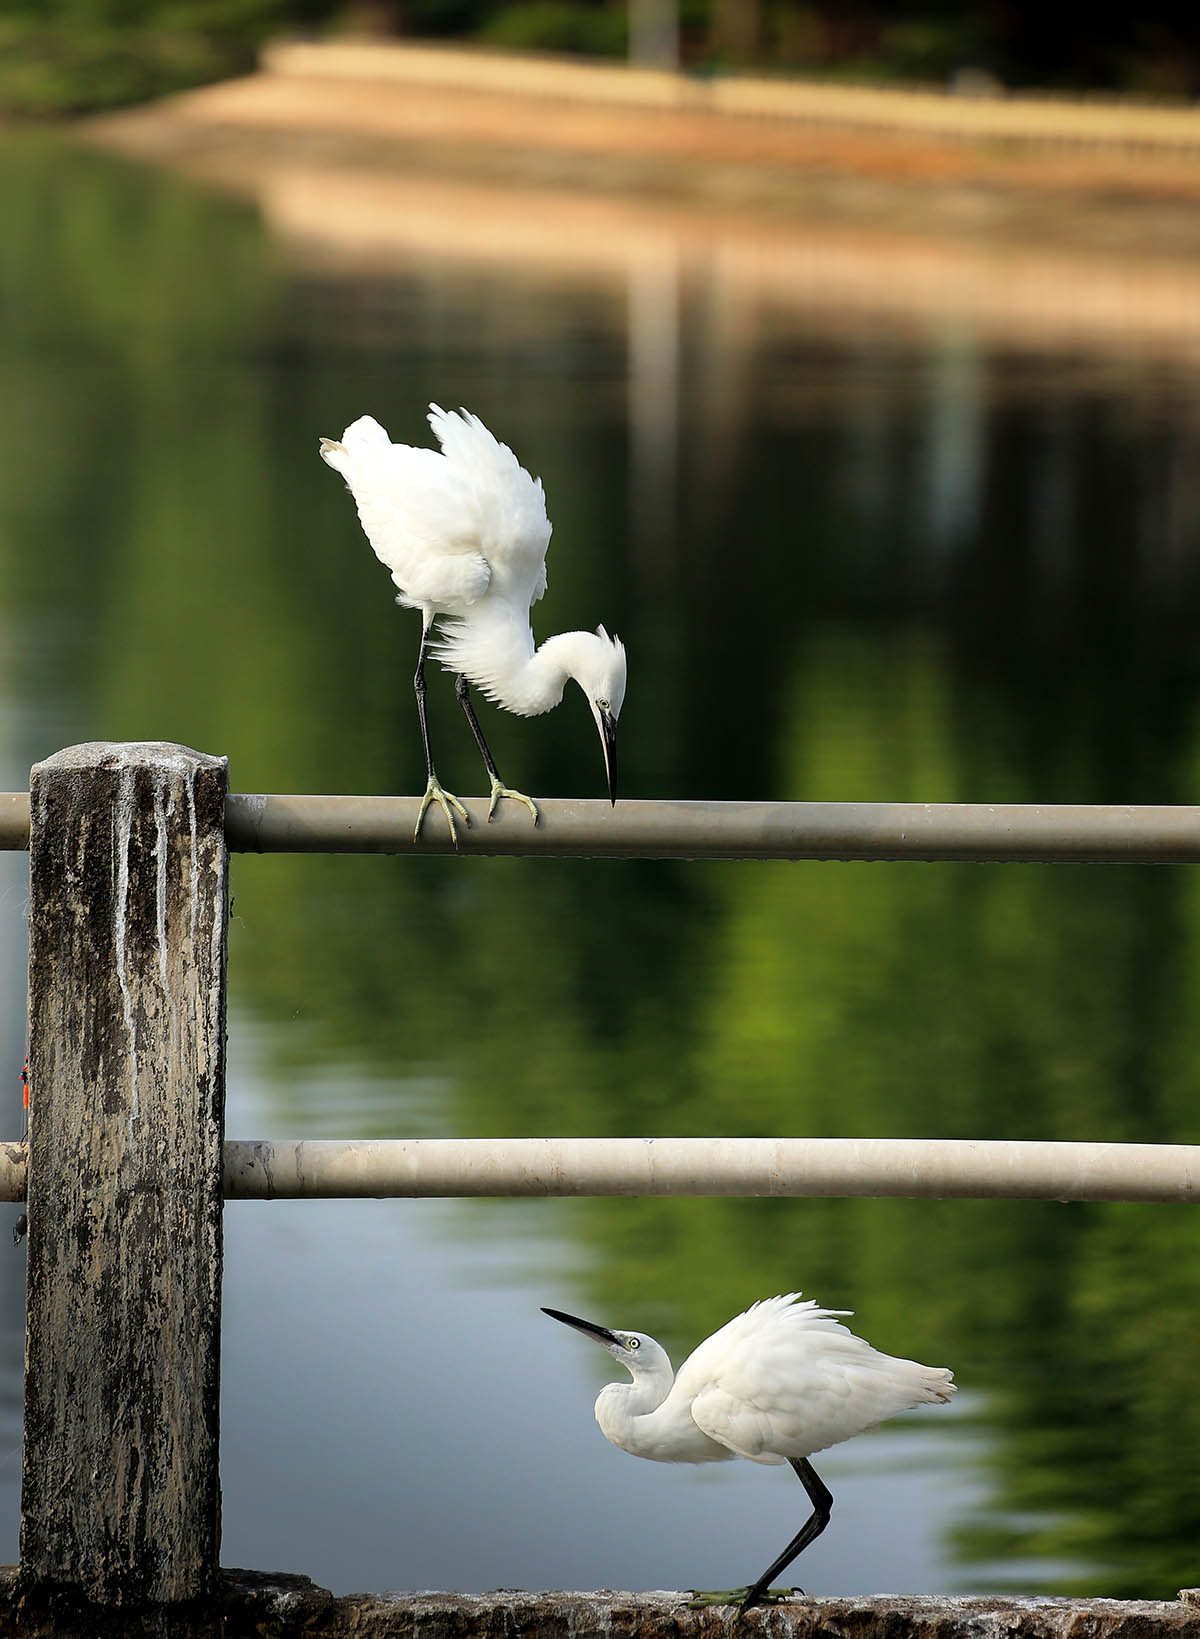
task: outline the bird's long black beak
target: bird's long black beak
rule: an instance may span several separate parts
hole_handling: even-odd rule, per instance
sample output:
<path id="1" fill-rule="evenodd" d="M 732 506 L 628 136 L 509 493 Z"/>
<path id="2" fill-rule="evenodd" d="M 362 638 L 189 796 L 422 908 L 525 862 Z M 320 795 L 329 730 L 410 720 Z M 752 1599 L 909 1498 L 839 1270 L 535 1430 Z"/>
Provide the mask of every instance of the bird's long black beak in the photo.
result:
<path id="1" fill-rule="evenodd" d="M 615 807 L 617 779 L 616 719 L 608 709 L 597 707 L 596 716 L 602 742 L 611 805 Z"/>
<path id="2" fill-rule="evenodd" d="M 550 1308 L 543 1307 L 542 1312 L 559 1321 L 585 1333 L 603 1343 L 621 1345 L 621 1341 L 612 1331 L 587 1321 Z"/>

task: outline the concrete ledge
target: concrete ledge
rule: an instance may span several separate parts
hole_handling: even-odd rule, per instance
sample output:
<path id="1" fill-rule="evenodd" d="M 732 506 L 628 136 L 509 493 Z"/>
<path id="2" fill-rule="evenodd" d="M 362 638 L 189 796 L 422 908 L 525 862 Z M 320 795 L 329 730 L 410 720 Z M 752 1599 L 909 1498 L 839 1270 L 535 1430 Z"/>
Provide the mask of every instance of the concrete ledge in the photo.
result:
<path id="1" fill-rule="evenodd" d="M 1200 1633 L 1200 1605 L 1183 1601 L 1143 1602 L 1023 1598 L 942 1598 L 936 1597 L 796 1598 L 737 1617 L 735 1607 L 690 1609 L 688 1593 L 527 1593 L 498 1591 L 484 1596 L 422 1595 L 358 1597 L 333 1602 L 346 1627 L 321 1627 L 321 1634 L 351 1632 L 362 1639 L 423 1639 L 602 1639 L 688 1639 L 693 1636 L 769 1634 L 776 1639 L 960 1639 L 1154 1639 L 1168 1635 L 1191 1639 Z"/>
<path id="2" fill-rule="evenodd" d="M 593 1639 L 715 1639 L 719 1635 L 766 1635 L 778 1639 L 1078 1639 L 1200 1639 L 1200 1590 L 1186 1590 L 1175 1601 L 1129 1601 L 1026 1597 L 797 1597 L 737 1619 L 733 1607 L 690 1609 L 688 1593 L 532 1592 L 501 1590 L 480 1596 L 439 1593 L 356 1594 L 337 1598 L 301 1576 L 228 1570 L 212 1600 L 184 1607 L 99 1612 L 47 1594 L 37 1598 L 22 1592 L 15 1568 L 0 1569 L 0 1639 L 238 1639 L 341 1639 Z"/>
<path id="3" fill-rule="evenodd" d="M 940 89 L 859 85 L 809 79 L 725 74 L 703 78 L 614 62 L 584 60 L 533 53 L 380 39 L 308 40 L 280 39 L 265 45 L 259 61 L 267 74 L 308 79 L 371 80 L 534 97 L 561 98 L 646 109 L 695 111 L 718 115 L 761 117 L 955 140 L 1116 146 L 1153 150 L 1194 151 L 1200 144 L 1200 110 L 1192 106 L 1149 103 L 1120 98 L 1080 98 L 1029 95 L 961 96 Z"/>

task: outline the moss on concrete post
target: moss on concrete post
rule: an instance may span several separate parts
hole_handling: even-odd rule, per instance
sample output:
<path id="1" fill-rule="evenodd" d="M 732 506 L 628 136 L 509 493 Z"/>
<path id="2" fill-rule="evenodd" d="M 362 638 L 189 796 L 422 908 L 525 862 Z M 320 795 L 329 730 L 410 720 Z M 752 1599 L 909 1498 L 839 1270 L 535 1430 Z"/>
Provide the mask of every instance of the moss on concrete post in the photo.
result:
<path id="1" fill-rule="evenodd" d="M 65 750 L 33 768 L 31 782 L 29 1242 L 21 1551 L 22 1583 L 30 1590 L 58 1588 L 102 1605 L 166 1604 L 203 1597 L 213 1585 L 219 1553 L 219 1368 L 227 893 L 226 762 L 170 744 L 91 744 Z"/>

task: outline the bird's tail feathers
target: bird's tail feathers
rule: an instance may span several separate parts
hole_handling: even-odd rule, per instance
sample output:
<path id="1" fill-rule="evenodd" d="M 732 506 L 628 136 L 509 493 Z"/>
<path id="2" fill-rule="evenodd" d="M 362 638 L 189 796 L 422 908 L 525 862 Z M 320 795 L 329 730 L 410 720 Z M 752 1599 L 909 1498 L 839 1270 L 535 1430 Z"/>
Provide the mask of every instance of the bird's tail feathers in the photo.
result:
<path id="1" fill-rule="evenodd" d="M 387 449 L 391 447 L 391 441 L 388 433 L 372 416 L 365 415 L 358 418 L 345 429 L 341 439 L 348 447 L 367 448 Z"/>
<path id="2" fill-rule="evenodd" d="M 865 1393 L 876 1392 L 887 1409 L 882 1411 L 879 1421 L 924 1404 L 946 1404 L 957 1390 L 949 1368 L 931 1367 L 910 1359 L 883 1354 L 861 1340 L 856 1340 L 860 1351 L 847 1352 L 844 1367 L 861 1382 Z"/>
<path id="3" fill-rule="evenodd" d="M 345 473 L 353 457 L 372 450 L 391 449 L 390 437 L 385 430 L 372 416 L 362 416 L 345 428 L 340 441 L 321 437 L 319 448 L 320 456 L 335 470 Z"/>
<path id="4" fill-rule="evenodd" d="M 924 1399 L 931 1403 L 947 1403 L 957 1390 L 952 1371 L 947 1368 L 924 1367 L 923 1371 L 924 1377 L 923 1386 L 925 1390 Z"/>

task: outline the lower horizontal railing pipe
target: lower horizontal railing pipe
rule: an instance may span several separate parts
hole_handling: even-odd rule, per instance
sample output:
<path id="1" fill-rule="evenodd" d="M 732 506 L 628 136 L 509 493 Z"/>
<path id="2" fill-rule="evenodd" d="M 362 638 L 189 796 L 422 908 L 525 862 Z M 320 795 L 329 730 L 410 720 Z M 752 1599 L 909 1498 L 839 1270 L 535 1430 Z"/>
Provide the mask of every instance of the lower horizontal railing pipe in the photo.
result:
<path id="1" fill-rule="evenodd" d="M 1200 808 L 1179 806 L 931 804 L 926 803 L 630 801 L 543 799 L 536 828 L 520 805 L 512 805 L 489 824 L 486 799 L 463 799 L 472 823 L 459 827 L 458 852 L 463 855 L 543 855 L 547 857 L 1165 863 L 1200 863 Z M 426 817 L 419 839 L 413 840 L 418 798 L 342 795 L 238 794 L 227 797 L 226 838 L 232 851 L 453 855 L 456 850 L 437 811 Z M 28 793 L 0 793 L 0 850 L 29 847 Z"/>
<path id="2" fill-rule="evenodd" d="M 30 801 L 28 792 L 0 792 L 0 850 L 28 850 L 30 838 Z"/>
<path id="3" fill-rule="evenodd" d="M 670 1138 L 648 1139 L 541 1138 L 520 1139 L 225 1141 L 225 1194 L 232 1199 L 312 1197 L 645 1196 L 952 1197 L 1140 1201 L 1194 1201 L 1200 1188 L 1200 1146 L 1068 1142 L 797 1138 Z"/>
<path id="4" fill-rule="evenodd" d="M 464 799 L 472 823 L 458 828 L 460 854 L 631 858 L 1163 862 L 1200 862 L 1200 808 L 1157 806 L 927 804 L 923 803 L 623 801 L 544 799 L 536 828 L 520 805 L 510 805 L 489 825 L 486 799 Z M 413 840 L 417 798 L 234 794 L 227 801 L 226 833 L 234 851 L 335 852 L 450 855 L 456 852 L 439 813 L 427 815 L 418 842 Z"/>

